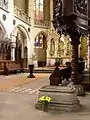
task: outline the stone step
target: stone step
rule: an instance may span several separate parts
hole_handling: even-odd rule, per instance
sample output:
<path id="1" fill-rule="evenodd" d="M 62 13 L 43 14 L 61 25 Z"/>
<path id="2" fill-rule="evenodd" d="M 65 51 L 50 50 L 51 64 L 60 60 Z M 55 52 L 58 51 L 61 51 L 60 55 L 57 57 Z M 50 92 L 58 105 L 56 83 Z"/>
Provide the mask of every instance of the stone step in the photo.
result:
<path id="1" fill-rule="evenodd" d="M 41 69 L 37 68 L 39 69 L 34 69 L 33 73 L 51 73 L 55 70 L 53 69 L 49 70 L 51 69 Z M 29 73 L 29 69 L 25 69 L 24 72 Z"/>

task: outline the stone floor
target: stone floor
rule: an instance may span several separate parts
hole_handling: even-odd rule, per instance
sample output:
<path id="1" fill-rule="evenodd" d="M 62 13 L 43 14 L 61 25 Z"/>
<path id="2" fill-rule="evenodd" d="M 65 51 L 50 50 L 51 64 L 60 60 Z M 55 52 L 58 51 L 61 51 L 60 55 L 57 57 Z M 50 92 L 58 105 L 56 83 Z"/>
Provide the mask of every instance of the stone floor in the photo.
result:
<path id="1" fill-rule="evenodd" d="M 26 84 L 33 81 L 34 80 L 39 80 L 39 79 L 44 77 L 48 75 L 46 74 L 35 74 L 35 78 L 30 78 L 32 79 L 28 78 L 27 79 L 28 73 L 20 73 L 22 74 L 10 75 L 6 76 L 0 75 L 0 90 L 9 89 L 7 88 L 12 88 L 14 86 L 23 85 L 21 84 Z"/>
<path id="2" fill-rule="evenodd" d="M 90 93 L 88 92 L 85 97 L 78 97 L 82 106 L 80 111 L 72 113 L 72 112 L 52 112 L 50 111 L 46 112 L 40 111 L 36 109 L 35 108 L 35 104 L 37 100 L 38 89 L 42 86 L 49 84 L 49 79 L 48 79 L 50 74 L 35 74 L 35 77 L 37 78 L 32 79 L 28 79 L 27 76 L 29 74 L 19 74 L 17 75 L 11 75 L 6 77 L 4 76 L 0 76 L 0 111 L 0 120 L 90 120 Z M 4 87 L 1 87 L 2 86 Z"/>

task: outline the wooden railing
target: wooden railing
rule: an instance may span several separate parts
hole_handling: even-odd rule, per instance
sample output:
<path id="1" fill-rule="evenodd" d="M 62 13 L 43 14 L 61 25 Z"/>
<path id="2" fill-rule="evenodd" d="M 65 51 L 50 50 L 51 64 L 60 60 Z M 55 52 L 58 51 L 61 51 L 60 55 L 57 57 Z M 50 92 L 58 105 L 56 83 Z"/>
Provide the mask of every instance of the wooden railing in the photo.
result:
<path id="1" fill-rule="evenodd" d="M 5 66 L 6 67 L 8 71 L 13 71 L 21 69 L 21 65 L 20 64 L 16 64 L 15 61 L 7 60 L 1 60 L 0 63 L 0 73 L 3 74 L 4 70 Z"/>
<path id="2" fill-rule="evenodd" d="M 14 12 L 17 17 L 22 20 L 28 23 L 29 25 L 31 23 L 30 18 L 25 12 L 18 8 L 19 7 L 14 6 Z"/>
<path id="3" fill-rule="evenodd" d="M 6 60 L 1 60 L 0 63 L 0 74 L 5 74 L 5 72 L 8 72 L 8 73 L 13 72 L 17 72 L 19 69 L 20 71 L 25 70 L 23 69 L 27 67 L 27 60 L 25 59 L 23 60 L 18 63 L 14 62 L 16 61 Z M 7 71 L 5 71 L 5 70 L 6 70 Z"/>

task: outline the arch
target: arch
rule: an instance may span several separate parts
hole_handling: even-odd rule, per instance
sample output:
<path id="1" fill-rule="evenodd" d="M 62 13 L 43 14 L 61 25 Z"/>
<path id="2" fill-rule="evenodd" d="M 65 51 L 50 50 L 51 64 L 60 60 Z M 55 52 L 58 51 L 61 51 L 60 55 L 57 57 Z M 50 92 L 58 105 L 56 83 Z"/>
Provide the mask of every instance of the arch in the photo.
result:
<path id="1" fill-rule="evenodd" d="M 3 38 L 6 37 L 6 33 L 7 33 L 5 28 L 1 21 L 0 22 L 0 29 L 2 30 L 3 34 Z"/>
<path id="2" fill-rule="evenodd" d="M 47 40 L 48 35 L 43 31 L 41 31 L 35 36 L 34 41 L 37 35 L 38 37 L 39 34 L 43 34 L 46 38 Z"/>
<path id="3" fill-rule="evenodd" d="M 7 34 L 5 33 L 7 33 L 4 26 L 1 22 L 0 20 L 0 60 L 10 60 L 11 59 L 10 54 L 10 43 L 9 43 Z M 7 40 L 5 40 L 6 38 Z"/>
<path id="4" fill-rule="evenodd" d="M 11 40 L 13 41 L 14 40 L 16 44 L 15 48 L 15 52 L 13 56 L 14 56 L 15 60 L 17 63 L 17 64 L 19 63 L 22 65 L 20 66 L 27 67 L 27 60 L 29 60 L 25 58 L 24 53 L 24 47 L 26 46 L 28 48 L 28 41 L 29 43 L 30 38 L 28 33 L 26 29 L 23 25 L 17 24 L 19 25 L 15 26 L 11 34 L 11 38 L 12 36 Z M 28 54 L 28 49 L 27 49 L 26 53 L 27 51 L 27 56 Z"/>
<path id="5" fill-rule="evenodd" d="M 41 32 L 39 32 L 39 35 L 38 33 L 34 40 L 35 44 L 35 46 L 39 46 L 40 47 L 41 46 L 46 49 L 47 48 L 47 44 L 46 41 L 47 43 L 46 39 L 47 39 L 45 35 L 46 34 L 44 34 Z"/>
<path id="6" fill-rule="evenodd" d="M 24 35 L 29 42 L 30 38 L 27 30 L 23 25 L 19 24 L 16 26 L 15 26 L 13 30 L 17 28 L 21 30 L 24 34 Z"/>
<path id="7" fill-rule="evenodd" d="M 34 50 L 37 57 L 38 67 L 46 66 L 46 55 L 47 43 L 46 38 L 47 40 L 46 35 L 45 33 L 41 31 L 42 32 L 39 32 L 36 36 L 34 40 L 35 43 Z"/>
<path id="8" fill-rule="evenodd" d="M 5 27 L 1 21 L 0 22 L 0 26 L 5 34 L 7 33 Z"/>

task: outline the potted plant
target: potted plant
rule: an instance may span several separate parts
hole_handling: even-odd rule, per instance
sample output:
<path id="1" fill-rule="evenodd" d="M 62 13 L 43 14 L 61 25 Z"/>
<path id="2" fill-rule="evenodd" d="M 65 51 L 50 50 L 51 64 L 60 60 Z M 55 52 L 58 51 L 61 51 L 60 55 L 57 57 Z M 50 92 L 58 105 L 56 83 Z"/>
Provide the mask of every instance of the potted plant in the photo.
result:
<path id="1" fill-rule="evenodd" d="M 48 105 L 51 101 L 51 97 L 47 96 L 41 96 L 39 99 L 40 101 L 43 105 L 43 111 L 48 111 Z"/>

